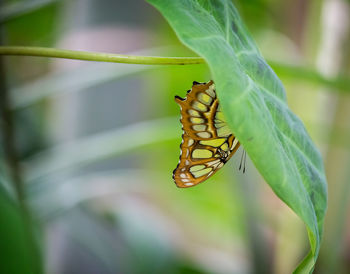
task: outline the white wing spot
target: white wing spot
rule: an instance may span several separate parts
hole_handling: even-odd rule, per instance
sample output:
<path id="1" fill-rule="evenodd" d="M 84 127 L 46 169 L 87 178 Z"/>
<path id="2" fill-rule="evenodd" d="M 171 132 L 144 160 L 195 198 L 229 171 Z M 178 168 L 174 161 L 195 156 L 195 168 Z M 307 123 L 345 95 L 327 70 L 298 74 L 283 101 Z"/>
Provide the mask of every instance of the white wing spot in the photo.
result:
<path id="1" fill-rule="evenodd" d="M 192 128 L 193 130 L 198 131 L 205 131 L 207 127 L 206 125 L 193 125 Z"/>
<path id="2" fill-rule="evenodd" d="M 194 140 L 190 138 L 189 140 L 188 138 L 188 147 L 192 146 L 194 142 Z"/>
<path id="3" fill-rule="evenodd" d="M 206 163 L 207 165 L 214 166 L 216 169 L 216 166 L 220 163 L 220 159 L 216 159 L 218 160 L 211 161 Z"/>
<path id="4" fill-rule="evenodd" d="M 225 164 L 221 162 L 217 167 L 217 169 L 219 169 Z"/>
<path id="5" fill-rule="evenodd" d="M 200 132 L 196 133 L 196 135 L 202 138 L 210 138 L 211 136 L 212 135 L 208 132 Z"/>
<path id="6" fill-rule="evenodd" d="M 189 109 L 188 112 L 189 115 L 196 117 L 201 117 L 200 113 L 198 111 L 191 109 Z"/>
<path id="7" fill-rule="evenodd" d="M 215 86 L 213 83 L 206 91 L 211 97 L 215 98 L 216 96 L 215 90 Z"/>
<path id="8" fill-rule="evenodd" d="M 208 107 L 207 106 L 203 104 L 198 101 L 194 101 L 192 104 L 192 107 L 197 110 L 200 111 L 204 112 L 208 111 Z"/>
<path id="9" fill-rule="evenodd" d="M 237 138 L 235 138 L 232 144 L 231 149 L 232 151 L 234 149 L 238 142 Z"/>
<path id="10" fill-rule="evenodd" d="M 200 124 L 205 122 L 206 121 L 202 118 L 192 117 L 191 116 L 190 121 L 195 124 Z"/>

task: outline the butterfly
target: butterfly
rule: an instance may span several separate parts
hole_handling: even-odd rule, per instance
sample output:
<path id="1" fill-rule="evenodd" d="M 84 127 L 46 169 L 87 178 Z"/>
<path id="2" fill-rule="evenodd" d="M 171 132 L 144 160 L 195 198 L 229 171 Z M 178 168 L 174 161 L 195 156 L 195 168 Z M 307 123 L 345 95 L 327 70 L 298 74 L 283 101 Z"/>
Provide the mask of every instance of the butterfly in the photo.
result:
<path id="1" fill-rule="evenodd" d="M 183 188 L 194 186 L 204 181 L 210 177 L 226 163 L 238 149 L 240 144 L 227 126 L 216 95 L 215 86 L 213 80 L 206 83 L 193 82 L 191 90 L 187 91 L 186 99 L 175 95 L 175 101 L 179 104 L 181 111 L 181 120 L 183 132 L 180 148 L 180 159 L 176 168 L 173 172 L 173 179 L 178 187 Z"/>

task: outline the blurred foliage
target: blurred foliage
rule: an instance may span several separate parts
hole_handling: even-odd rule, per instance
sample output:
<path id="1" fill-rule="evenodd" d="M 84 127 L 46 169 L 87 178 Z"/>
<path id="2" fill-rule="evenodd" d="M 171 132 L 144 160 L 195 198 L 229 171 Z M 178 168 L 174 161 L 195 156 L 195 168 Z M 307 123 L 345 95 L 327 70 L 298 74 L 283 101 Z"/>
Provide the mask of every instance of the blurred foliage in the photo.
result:
<path id="1" fill-rule="evenodd" d="M 0 243 L 1 249 L 0 254 L 1 258 L 0 269 L 0 273 L 41 273 L 42 264 L 36 254 L 31 251 L 33 251 L 31 247 L 32 243 L 31 234 L 30 236 L 31 231 L 28 227 L 28 224 L 23 217 L 21 210 L 12 198 L 8 196 L 9 192 L 4 189 L 4 184 L 9 184 L 2 181 L 6 179 L 3 177 L 0 178 L 0 206 L 1 210 L 0 219 Z"/>
<path id="2" fill-rule="evenodd" d="M 36 225 L 34 238 L 41 245 L 44 270 L 48 273 L 290 273 L 307 251 L 306 236 L 302 223 L 265 185 L 248 158 L 246 175 L 238 172 L 240 152 L 213 178 L 196 188 L 184 190 L 177 189 L 172 181 L 171 174 L 178 161 L 181 127 L 176 121 L 180 111 L 173 100 L 174 95 L 183 96 L 190 87 L 193 80 L 204 82 L 211 77 L 206 65 L 167 67 L 130 67 L 119 64 L 97 64 L 74 61 L 26 57 L 6 57 L 5 61 L 7 77 L 16 128 L 16 142 L 32 216 Z M 194 54 L 180 44 L 168 25 L 156 10 L 143 1 L 115 1 L 77 0 L 73 1 L 13 0 L 1 2 L 1 8 L 16 5 L 15 14 L 9 15 L 2 25 L 6 45 L 33 45 L 108 52 L 172 56 L 193 56 Z M 326 89 L 322 81 L 317 78 L 311 81 L 277 71 L 287 91 L 288 102 L 293 111 L 304 121 L 313 139 L 322 150 L 329 182 L 329 210 L 326 219 L 324 240 L 315 273 L 348 273 L 350 268 L 349 201 L 348 167 L 350 163 L 348 110 L 350 105 L 349 95 Z M 234 2 L 263 54 L 278 64 L 291 64 L 318 70 L 316 66 L 324 30 L 321 23 L 323 17 L 322 8 L 327 1 L 238 0 Z M 29 252 L 25 227 L 10 187 L 11 181 L 1 167 L 1 182 L 0 195 L 0 238 L 1 252 L 0 273 L 28 273 L 37 262 Z M 349 77 L 349 36 L 345 37 L 341 53 L 343 63 L 336 77 Z M 157 51 L 160 46 L 175 46 Z M 346 84 L 341 88 L 348 90 Z"/>

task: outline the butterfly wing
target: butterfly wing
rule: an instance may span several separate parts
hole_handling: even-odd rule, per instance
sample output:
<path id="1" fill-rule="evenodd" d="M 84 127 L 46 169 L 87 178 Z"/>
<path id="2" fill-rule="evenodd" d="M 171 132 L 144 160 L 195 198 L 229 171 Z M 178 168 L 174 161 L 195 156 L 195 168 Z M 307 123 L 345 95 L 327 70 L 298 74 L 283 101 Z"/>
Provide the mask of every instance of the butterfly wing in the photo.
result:
<path id="1" fill-rule="evenodd" d="M 185 99 L 178 97 L 174 98 L 181 108 L 181 121 L 184 132 L 182 138 L 180 159 L 177 167 L 173 173 L 173 179 L 178 187 L 188 187 L 196 185 L 202 182 L 211 176 L 227 162 L 232 156 L 239 146 L 239 142 L 230 131 L 227 126 L 222 115 L 216 95 L 214 83 L 212 81 L 202 84 L 194 82 L 192 89 L 188 93 Z"/>
<path id="2" fill-rule="evenodd" d="M 188 91 L 186 98 L 182 98 L 178 96 L 175 97 L 175 101 L 180 105 L 181 111 L 181 121 L 183 129 L 191 138 L 196 139 L 202 139 L 202 140 L 228 136 L 232 134 L 224 120 L 215 91 L 215 86 L 212 80 L 207 83 L 203 83 L 194 82 L 191 90 Z"/>

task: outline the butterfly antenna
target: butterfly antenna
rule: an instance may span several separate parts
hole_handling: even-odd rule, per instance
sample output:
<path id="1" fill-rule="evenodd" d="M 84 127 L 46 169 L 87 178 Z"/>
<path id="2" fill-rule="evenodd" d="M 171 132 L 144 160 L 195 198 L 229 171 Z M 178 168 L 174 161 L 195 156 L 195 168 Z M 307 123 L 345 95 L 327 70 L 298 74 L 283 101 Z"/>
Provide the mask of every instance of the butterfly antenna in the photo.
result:
<path id="1" fill-rule="evenodd" d="M 245 173 L 246 167 L 246 154 L 247 154 L 245 150 L 244 151 L 244 164 L 243 173 Z"/>
<path id="2" fill-rule="evenodd" d="M 239 170 L 241 170 L 243 161 L 244 155 L 245 150 L 243 149 L 241 156 L 240 165 L 239 166 Z"/>

